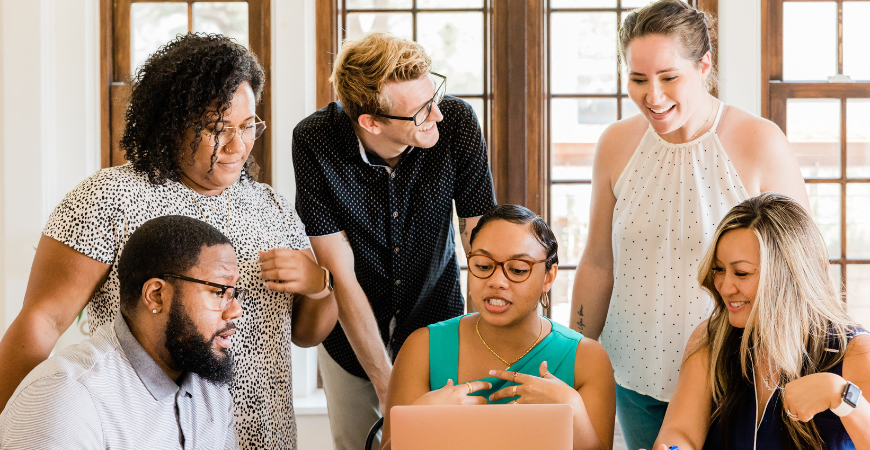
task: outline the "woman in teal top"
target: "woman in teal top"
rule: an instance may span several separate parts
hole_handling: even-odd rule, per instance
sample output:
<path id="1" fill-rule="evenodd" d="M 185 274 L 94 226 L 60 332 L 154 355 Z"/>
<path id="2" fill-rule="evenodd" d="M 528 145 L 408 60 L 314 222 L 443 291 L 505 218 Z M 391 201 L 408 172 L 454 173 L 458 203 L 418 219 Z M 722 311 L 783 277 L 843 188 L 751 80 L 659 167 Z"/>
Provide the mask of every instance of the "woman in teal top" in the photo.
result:
<path id="1" fill-rule="evenodd" d="M 574 448 L 611 448 L 615 414 L 615 391 L 612 368 L 608 356 L 599 343 L 538 315 L 538 301 L 545 307 L 548 303 L 547 293 L 555 280 L 557 269 L 557 243 L 551 230 L 542 219 L 524 207 L 501 204 L 482 216 L 470 236 L 468 299 L 479 313 L 469 314 L 417 330 L 408 338 L 397 357 L 391 377 L 384 425 L 383 448 L 390 448 L 390 408 L 399 405 L 448 405 L 502 403 L 538 404 L 571 404 L 574 412 Z"/>

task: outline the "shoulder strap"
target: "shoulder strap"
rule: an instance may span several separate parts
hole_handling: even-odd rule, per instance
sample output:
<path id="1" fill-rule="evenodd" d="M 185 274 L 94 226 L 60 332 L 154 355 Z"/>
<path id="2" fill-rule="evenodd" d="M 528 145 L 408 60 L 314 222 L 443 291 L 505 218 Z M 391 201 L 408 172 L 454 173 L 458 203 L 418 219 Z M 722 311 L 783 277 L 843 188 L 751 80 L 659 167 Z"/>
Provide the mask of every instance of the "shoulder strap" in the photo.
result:
<path id="1" fill-rule="evenodd" d="M 459 323 L 462 316 L 434 324 L 428 326 L 430 334 L 429 356 L 430 376 L 430 389 L 435 390 L 445 386 L 448 379 L 452 379 L 456 384 L 458 375 L 459 337 Z"/>
<path id="2" fill-rule="evenodd" d="M 721 107 L 722 109 L 720 117 L 717 118 L 718 122 L 718 125 L 715 132 L 717 135 L 720 133 L 725 116 L 726 115 L 728 106 L 723 103 L 725 102 L 723 102 Z"/>

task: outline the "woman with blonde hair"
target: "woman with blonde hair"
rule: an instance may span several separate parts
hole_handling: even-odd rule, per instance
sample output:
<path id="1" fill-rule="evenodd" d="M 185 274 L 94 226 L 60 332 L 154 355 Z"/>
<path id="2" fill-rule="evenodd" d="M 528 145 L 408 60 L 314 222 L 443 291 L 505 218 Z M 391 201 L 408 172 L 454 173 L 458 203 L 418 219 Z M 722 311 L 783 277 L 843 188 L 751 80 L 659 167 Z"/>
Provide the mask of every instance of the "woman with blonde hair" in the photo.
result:
<path id="1" fill-rule="evenodd" d="M 617 415 L 629 448 L 650 447 L 658 432 L 677 382 L 683 350 L 690 334 L 712 311 L 712 300 L 694 281 L 698 265 L 719 221 L 732 207 L 749 198 L 769 191 L 784 192 L 808 209 L 809 202 L 796 157 L 782 132 L 772 123 L 715 99 L 707 90 L 716 83 L 712 58 L 711 25 L 707 15 L 678 0 L 661 0 L 627 14 L 619 34 L 620 55 L 628 72 L 628 94 L 641 113 L 613 124 L 604 131 L 597 145 L 593 166 L 589 237 L 575 277 L 572 305 L 572 328 L 602 342 L 613 362 L 617 387 Z"/>
<path id="2" fill-rule="evenodd" d="M 802 449 L 807 448 L 848 449 L 870 449 L 870 409 L 861 392 L 870 388 L 870 335 L 849 317 L 838 289 L 831 276 L 825 242 L 809 215 L 795 200 L 771 192 L 746 201 L 732 209 L 721 222 L 699 270 L 698 281 L 714 297 L 715 309 L 711 317 L 696 329 L 689 342 L 676 390 L 657 440 L 659 450 L 675 444 L 681 449 Z"/>

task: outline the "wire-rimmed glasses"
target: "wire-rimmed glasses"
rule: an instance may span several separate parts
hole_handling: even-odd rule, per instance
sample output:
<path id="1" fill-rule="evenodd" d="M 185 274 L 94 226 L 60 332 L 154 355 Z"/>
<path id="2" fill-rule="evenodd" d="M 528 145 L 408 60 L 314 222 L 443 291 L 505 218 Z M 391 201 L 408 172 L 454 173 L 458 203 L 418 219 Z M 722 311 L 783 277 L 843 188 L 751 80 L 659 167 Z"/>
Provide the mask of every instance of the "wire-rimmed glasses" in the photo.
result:
<path id="1" fill-rule="evenodd" d="M 213 291 L 217 296 L 213 298 L 217 302 L 212 302 L 213 310 L 226 311 L 232 303 L 233 300 L 242 301 L 247 293 L 247 289 L 240 287 L 225 285 L 197 279 L 181 275 L 167 273 L 160 276 L 163 278 L 174 278 L 185 281 L 197 283 L 220 289 L 220 291 Z"/>
<path id="2" fill-rule="evenodd" d="M 207 137 L 210 146 L 214 146 L 223 147 L 229 144 L 241 130 L 240 135 L 242 142 L 252 142 L 261 136 L 266 128 L 265 122 L 255 115 L 256 121 L 243 127 L 231 127 L 225 126 L 212 132 L 203 131 L 202 134 Z"/>
<path id="3" fill-rule="evenodd" d="M 511 259 L 504 261 L 497 261 L 490 257 L 485 255 L 468 253 L 466 256 L 469 273 L 480 279 L 488 279 L 493 275 L 497 267 L 501 266 L 503 272 L 506 278 L 511 282 L 520 283 L 526 281 L 530 276 L 533 268 L 535 264 L 546 262 L 548 259 L 535 261 L 522 259 Z"/>
<path id="4" fill-rule="evenodd" d="M 399 120 L 413 121 L 416 127 L 422 125 L 429 117 L 433 104 L 438 105 L 444 98 L 446 90 L 446 76 L 441 75 L 430 71 L 430 74 L 440 78 L 441 82 L 436 89 L 432 99 L 420 108 L 413 116 L 409 117 L 394 116 L 385 114 L 375 113 L 374 115 L 381 117 Z"/>

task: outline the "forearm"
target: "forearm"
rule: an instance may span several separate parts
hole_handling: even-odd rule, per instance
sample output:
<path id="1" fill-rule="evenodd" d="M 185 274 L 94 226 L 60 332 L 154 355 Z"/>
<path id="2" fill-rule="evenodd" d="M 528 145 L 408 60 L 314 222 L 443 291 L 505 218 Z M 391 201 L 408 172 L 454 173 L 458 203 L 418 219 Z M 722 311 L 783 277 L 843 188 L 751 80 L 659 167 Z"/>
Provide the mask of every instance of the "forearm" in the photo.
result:
<path id="1" fill-rule="evenodd" d="M 668 448 L 671 446 L 676 446 L 681 450 L 691 450 L 702 449 L 704 442 L 697 443 L 693 442 L 685 432 L 677 428 L 666 426 L 664 426 L 660 431 L 654 445 L 650 450 L 657 449 L 662 445 L 664 445 Z"/>
<path id="2" fill-rule="evenodd" d="M 32 313 L 24 309 L 12 323 L 0 341 L 0 371 L 0 410 L 2 410 L 17 387 L 30 371 L 43 361 L 48 358 L 61 333 L 54 325 L 37 314 Z"/>
<path id="3" fill-rule="evenodd" d="M 294 344 L 301 347 L 312 347 L 321 343 L 334 328 L 338 317 L 338 309 L 335 298 L 334 293 L 330 293 L 327 297 L 319 299 L 312 299 L 302 295 L 296 295 L 293 305 L 291 338 Z"/>
<path id="4" fill-rule="evenodd" d="M 338 309 L 338 317 L 342 327 L 359 361 L 378 393 L 379 397 L 386 394 L 392 367 L 391 360 L 381 339 L 379 329 L 371 307 L 363 290 L 355 279 L 351 282 L 336 282 L 335 296 Z"/>
<path id="5" fill-rule="evenodd" d="M 608 446 L 599 437 L 590 419 L 582 397 L 578 394 L 576 401 L 571 403 L 573 410 L 573 449 L 577 450 L 582 449 L 609 449 L 612 445 L 612 440 Z"/>
<path id="6" fill-rule="evenodd" d="M 854 444 L 857 450 L 870 450 L 870 403 L 868 403 L 866 396 L 862 396 L 856 408 L 846 416 L 841 418 L 843 425 Z"/>
<path id="7" fill-rule="evenodd" d="M 596 341 L 600 336 L 605 324 L 613 286 L 613 276 L 612 265 L 607 268 L 581 261 L 576 274 L 573 288 L 571 314 L 569 321 L 571 328 Z"/>

